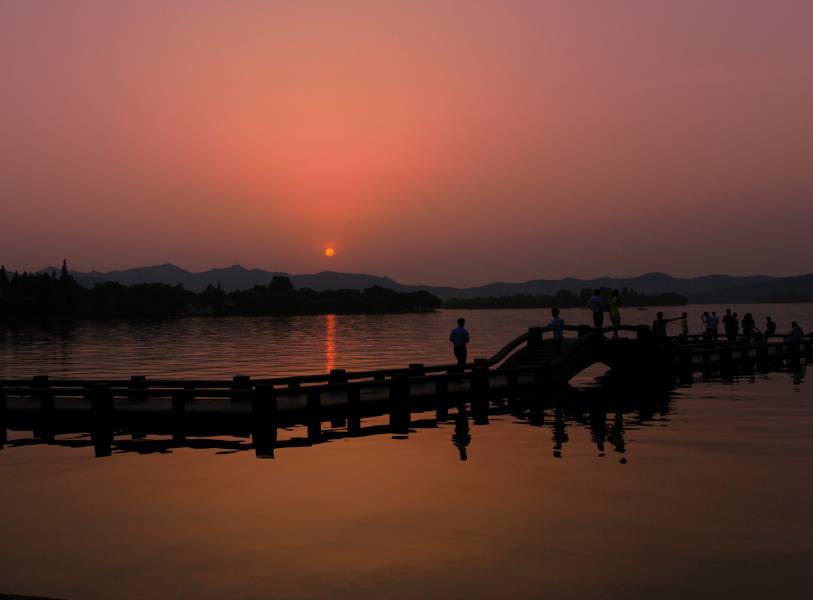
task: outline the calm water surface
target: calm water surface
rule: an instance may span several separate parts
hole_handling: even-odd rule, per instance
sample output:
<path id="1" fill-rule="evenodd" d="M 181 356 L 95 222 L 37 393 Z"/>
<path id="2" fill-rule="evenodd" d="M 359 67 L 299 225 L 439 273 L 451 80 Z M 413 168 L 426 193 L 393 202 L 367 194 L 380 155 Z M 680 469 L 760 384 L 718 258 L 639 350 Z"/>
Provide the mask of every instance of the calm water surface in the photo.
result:
<path id="1" fill-rule="evenodd" d="M 85 438 L 61 435 L 56 445 L 29 444 L 27 432 L 12 433 L 13 442 L 0 451 L 5 487 L 0 501 L 0 592 L 71 598 L 557 598 L 810 598 L 813 548 L 813 396 L 809 383 L 780 372 L 728 381 L 698 381 L 668 393 L 627 390 L 581 392 L 594 402 L 558 412 L 548 410 L 541 424 L 506 415 L 493 417 L 489 426 L 472 426 L 463 443 L 452 422 L 433 427 L 415 427 L 404 440 L 385 434 L 333 440 L 316 446 L 279 448 L 273 460 L 256 460 L 247 439 L 210 440 L 193 447 L 173 448 L 155 439 L 138 444 L 121 438 L 115 455 L 95 460 Z M 288 320 L 191 320 L 138 326 L 119 323 L 83 324 L 66 331 L 6 333 L 2 343 L 4 376 L 37 372 L 106 375 L 141 372 L 182 375 L 287 373 L 331 366 L 353 367 L 448 359 L 447 331 L 455 313 L 400 317 L 324 317 Z M 488 355 L 529 325 L 542 322 L 542 311 L 468 312 L 477 354 Z M 813 323 L 810 304 L 787 307 L 747 307 L 759 318 L 767 310 L 781 321 L 796 317 L 807 330 Z M 650 313 L 627 311 L 628 320 L 650 321 Z M 567 319 L 585 321 L 584 311 L 574 311 Z M 283 432 L 283 439 L 304 435 L 297 429 Z M 467 444 L 468 461 L 460 460 L 460 445 Z"/>
<path id="2" fill-rule="evenodd" d="M 382 367 L 404 366 L 412 362 L 433 364 L 453 362 L 448 336 L 459 313 L 465 317 L 472 336 L 470 358 L 491 356 L 505 344 L 534 325 L 546 324 L 550 319 L 549 310 L 481 310 L 404 315 L 338 315 L 291 317 L 224 318 L 193 318 L 165 321 L 87 321 L 47 328 L 0 329 L 0 378 L 11 378 L 45 374 L 55 376 L 125 377 L 135 374 L 171 377 L 230 377 L 234 375 L 273 376 L 320 372 L 335 368 L 354 370 Z M 778 321 L 781 332 L 790 328 L 790 320 L 797 319 L 806 331 L 813 326 L 813 304 L 787 305 L 742 305 L 733 307 L 741 316 L 751 311 L 760 327 L 768 314 Z M 622 314 L 625 324 L 651 324 L 658 309 L 627 310 Z M 690 313 L 692 330 L 701 331 L 700 315 L 705 309 L 722 313 L 725 306 L 692 306 L 685 310 Z M 563 316 L 568 324 L 587 323 L 592 318 L 585 309 L 564 309 Z M 667 316 L 678 316 L 683 309 L 663 309 Z M 677 334 L 678 324 L 670 325 Z"/>

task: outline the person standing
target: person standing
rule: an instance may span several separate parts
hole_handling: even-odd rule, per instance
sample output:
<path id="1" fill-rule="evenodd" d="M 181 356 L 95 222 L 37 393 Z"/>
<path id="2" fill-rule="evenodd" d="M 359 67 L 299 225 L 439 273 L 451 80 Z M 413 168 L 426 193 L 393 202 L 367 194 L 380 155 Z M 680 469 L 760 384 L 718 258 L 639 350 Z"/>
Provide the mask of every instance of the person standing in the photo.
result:
<path id="1" fill-rule="evenodd" d="M 786 336 L 786 340 L 793 342 L 799 342 L 804 338 L 804 333 L 802 329 L 796 321 L 792 321 L 792 327 L 790 333 Z"/>
<path id="2" fill-rule="evenodd" d="M 765 334 L 766 338 L 771 335 L 775 335 L 777 329 L 776 322 L 772 320 L 771 316 L 767 316 L 766 320 L 765 329 Z"/>
<path id="3" fill-rule="evenodd" d="M 723 324 L 726 337 L 729 341 L 735 341 L 737 336 L 738 323 L 736 317 L 732 314 L 731 309 L 727 309 L 723 318 Z"/>
<path id="4" fill-rule="evenodd" d="M 717 340 L 719 336 L 718 327 L 719 329 L 719 318 L 716 313 L 716 311 L 712 311 L 708 319 L 707 324 L 707 329 L 709 332 L 711 339 Z"/>
<path id="5" fill-rule="evenodd" d="M 678 320 L 684 317 L 677 317 L 666 319 L 665 320 L 664 315 L 661 311 L 656 314 L 657 319 L 653 321 L 652 328 L 652 332 L 656 335 L 664 337 L 668 336 L 667 335 L 667 323 Z"/>
<path id="6" fill-rule="evenodd" d="M 680 319 L 681 327 L 681 335 L 683 338 L 687 338 L 689 334 L 689 329 L 688 316 L 686 312 L 683 312 Z"/>
<path id="7" fill-rule="evenodd" d="M 745 314 L 742 320 L 742 329 L 744 337 L 749 341 L 750 341 L 754 338 L 756 329 L 755 320 L 750 312 Z"/>
<path id="8" fill-rule="evenodd" d="M 704 326 L 704 339 L 712 339 L 711 326 L 711 316 L 707 310 L 701 315 L 701 320 Z"/>
<path id="9" fill-rule="evenodd" d="M 600 294 L 600 289 L 594 289 L 593 294 L 588 301 L 588 306 L 592 312 L 594 326 L 597 330 L 603 327 L 604 307 L 605 309 L 604 301 Z"/>
<path id="10" fill-rule="evenodd" d="M 620 293 L 618 289 L 614 289 L 610 295 L 609 306 L 609 313 L 610 319 L 614 328 L 613 339 L 618 339 L 618 333 L 621 322 L 620 307 Z"/>
<path id="11" fill-rule="evenodd" d="M 564 320 L 560 317 L 560 310 L 556 307 L 552 307 L 551 312 L 552 318 L 549 324 L 549 326 L 553 334 L 553 344 L 554 356 L 558 356 L 560 353 L 563 340 L 563 333 L 565 324 Z"/>
<path id="12" fill-rule="evenodd" d="M 458 326 L 451 331 L 449 340 L 453 345 L 454 356 L 456 357 L 458 366 L 464 368 L 467 361 L 467 344 L 469 343 L 470 339 L 469 333 L 465 327 L 465 319 L 460 317 L 457 321 Z"/>

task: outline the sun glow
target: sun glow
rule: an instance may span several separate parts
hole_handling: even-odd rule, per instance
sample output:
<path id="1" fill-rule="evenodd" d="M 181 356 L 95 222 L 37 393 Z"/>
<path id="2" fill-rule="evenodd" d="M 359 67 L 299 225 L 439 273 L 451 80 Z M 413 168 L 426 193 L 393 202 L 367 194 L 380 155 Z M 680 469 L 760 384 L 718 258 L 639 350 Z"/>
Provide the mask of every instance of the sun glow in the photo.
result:
<path id="1" fill-rule="evenodd" d="M 323 252 L 326 257 L 333 257 L 335 254 L 335 249 L 331 247 L 326 247 Z"/>

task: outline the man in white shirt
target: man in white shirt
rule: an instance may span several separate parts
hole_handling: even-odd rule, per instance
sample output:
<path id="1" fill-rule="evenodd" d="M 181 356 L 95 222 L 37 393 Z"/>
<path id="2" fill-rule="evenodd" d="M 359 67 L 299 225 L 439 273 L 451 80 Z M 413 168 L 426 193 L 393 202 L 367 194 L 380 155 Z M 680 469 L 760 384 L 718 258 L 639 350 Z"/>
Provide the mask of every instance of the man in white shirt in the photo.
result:
<path id="1" fill-rule="evenodd" d="M 605 304 L 603 298 L 601 297 L 599 289 L 594 289 L 593 294 L 588 301 L 588 306 L 592 312 L 593 316 L 594 327 L 598 329 L 603 327 L 604 309 Z"/>
<path id="2" fill-rule="evenodd" d="M 563 319 L 559 316 L 561 311 L 555 306 L 551 311 L 552 318 L 549 325 L 553 335 L 554 356 L 558 356 L 560 353 L 563 340 L 563 334 L 565 323 Z"/>

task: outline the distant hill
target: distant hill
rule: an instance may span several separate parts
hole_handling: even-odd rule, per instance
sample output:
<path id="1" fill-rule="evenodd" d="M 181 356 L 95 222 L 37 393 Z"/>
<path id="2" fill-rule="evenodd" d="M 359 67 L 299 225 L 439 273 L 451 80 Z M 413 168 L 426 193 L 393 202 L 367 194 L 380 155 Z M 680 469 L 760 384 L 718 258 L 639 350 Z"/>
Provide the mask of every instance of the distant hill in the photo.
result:
<path id="1" fill-rule="evenodd" d="M 628 278 L 601 277 L 590 279 L 565 278 L 561 279 L 538 279 L 515 283 L 497 282 L 482 286 L 459 288 L 452 287 L 402 284 L 390 278 L 364 274 L 325 271 L 313 274 L 296 274 L 258 269 L 247 269 L 239 265 L 200 272 L 189 272 L 171 263 L 109 272 L 71 272 L 82 285 L 89 287 L 104 281 L 114 281 L 129 285 L 144 283 L 180 284 L 192 291 L 201 291 L 208 285 L 221 285 L 225 291 L 242 290 L 269 283 L 274 276 L 288 276 L 296 288 L 310 288 L 318 291 L 330 289 L 365 289 L 375 285 L 401 292 L 425 290 L 443 299 L 455 298 L 464 299 L 511 296 L 519 294 L 551 295 L 563 289 L 577 293 L 584 288 L 606 287 L 619 289 L 626 287 L 643 294 L 677 293 L 688 298 L 690 302 L 770 302 L 813 301 L 813 274 L 782 278 L 759 275 L 741 277 L 719 274 L 690 278 L 679 278 L 663 273 L 650 273 Z"/>

